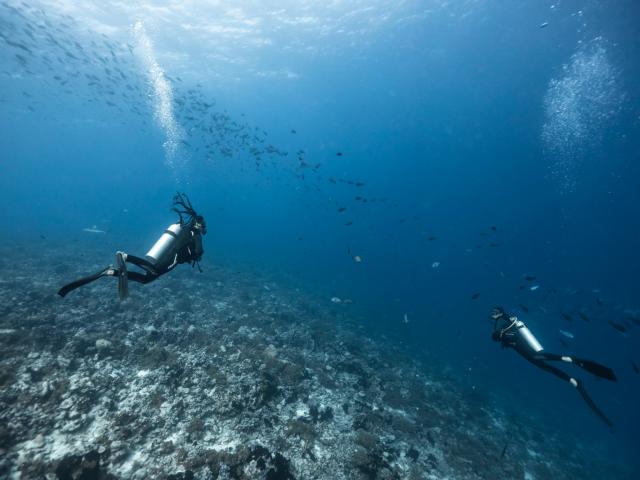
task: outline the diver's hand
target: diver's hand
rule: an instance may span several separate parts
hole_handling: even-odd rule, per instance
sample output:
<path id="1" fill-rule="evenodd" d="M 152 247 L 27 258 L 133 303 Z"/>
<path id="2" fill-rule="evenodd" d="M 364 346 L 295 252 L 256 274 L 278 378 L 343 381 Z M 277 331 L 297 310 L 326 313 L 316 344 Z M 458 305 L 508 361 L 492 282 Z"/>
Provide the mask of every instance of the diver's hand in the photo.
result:
<path id="1" fill-rule="evenodd" d="M 501 307 L 496 307 L 492 310 L 491 314 L 491 318 L 495 320 L 497 320 L 502 317 L 505 316 L 505 312 L 503 308 Z"/>

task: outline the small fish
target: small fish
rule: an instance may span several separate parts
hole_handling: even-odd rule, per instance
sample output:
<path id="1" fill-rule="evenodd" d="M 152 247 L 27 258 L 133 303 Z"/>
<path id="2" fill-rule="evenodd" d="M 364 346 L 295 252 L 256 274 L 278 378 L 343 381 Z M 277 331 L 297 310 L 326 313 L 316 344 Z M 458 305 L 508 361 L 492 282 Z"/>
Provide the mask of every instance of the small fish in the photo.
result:
<path id="1" fill-rule="evenodd" d="M 403 323 L 406 324 L 410 323 L 409 322 L 408 314 L 406 313 L 404 313 L 403 319 Z"/>
<path id="2" fill-rule="evenodd" d="M 335 297 L 335 296 L 330 299 L 332 303 L 336 303 L 337 304 L 342 303 L 342 301 L 339 297 Z"/>
<path id="3" fill-rule="evenodd" d="M 337 151 L 339 152 L 336 152 L 336 156 L 340 157 L 344 155 L 343 154 L 341 151 Z"/>
<path id="4" fill-rule="evenodd" d="M 431 242 L 432 241 L 438 240 L 437 239 L 437 237 L 435 236 L 428 236 L 427 240 Z"/>
<path id="5" fill-rule="evenodd" d="M 598 297 L 597 299 L 596 297 L 596 302 L 599 306 L 603 306 L 604 304 L 603 300 L 602 299 Z"/>
<path id="6" fill-rule="evenodd" d="M 627 328 L 623 325 L 619 323 L 615 322 L 611 320 L 608 320 L 608 322 L 613 328 L 622 333 L 626 333 L 627 332 Z"/>
<path id="7" fill-rule="evenodd" d="M 564 336 L 570 339 L 574 339 L 574 335 L 570 332 L 560 329 L 559 332 Z"/>
<path id="8" fill-rule="evenodd" d="M 345 207 L 341 207 L 336 210 L 341 213 L 347 210 L 347 208 Z"/>
<path id="9" fill-rule="evenodd" d="M 632 360 L 630 360 L 631 364 L 633 369 L 636 374 L 640 375 L 640 369 L 636 363 Z"/>
<path id="10" fill-rule="evenodd" d="M 548 22 L 542 22 L 539 26 L 540 29 L 546 28 L 549 25 Z"/>
<path id="11" fill-rule="evenodd" d="M 361 256 L 357 255 L 353 255 L 351 252 L 350 248 L 348 248 L 348 255 L 357 263 L 361 263 L 362 261 L 362 260 Z"/>
<path id="12" fill-rule="evenodd" d="M 534 291 L 538 290 L 540 286 L 538 285 L 534 285 L 530 287 L 529 288 L 530 291 Z"/>
<path id="13" fill-rule="evenodd" d="M 298 133 L 297 132 L 295 129 L 291 129 L 291 133 L 294 134 Z"/>
<path id="14" fill-rule="evenodd" d="M 478 298 L 479 298 L 480 294 L 481 293 L 477 292 L 471 295 L 471 299 L 474 300 Z"/>
<path id="15" fill-rule="evenodd" d="M 493 231 L 497 231 L 497 227 L 494 225 L 493 225 L 489 228 Z"/>
<path id="16" fill-rule="evenodd" d="M 500 245 L 496 243 L 491 243 L 490 242 L 489 247 L 497 247 Z"/>
<path id="17" fill-rule="evenodd" d="M 106 232 L 102 230 L 98 229 L 96 225 L 91 226 L 93 227 L 88 228 L 84 228 L 83 231 L 85 232 L 99 234 L 105 234 Z"/>
<path id="18" fill-rule="evenodd" d="M 573 319 L 571 315 L 561 311 L 560 313 L 561 315 L 566 321 L 571 322 L 573 321 Z"/>
<path id="19" fill-rule="evenodd" d="M 344 226 L 349 226 L 353 225 L 353 221 L 349 221 L 345 223 Z"/>
<path id="20" fill-rule="evenodd" d="M 583 312 L 578 312 L 579 317 L 583 320 L 583 321 L 588 322 L 590 321 L 587 315 Z"/>
<path id="21" fill-rule="evenodd" d="M 520 309 L 526 313 L 529 312 L 529 308 L 525 305 L 523 304 L 519 304 Z"/>
<path id="22" fill-rule="evenodd" d="M 524 280 L 528 281 L 532 281 L 536 280 L 536 277 L 531 275 L 526 275 L 525 277 L 524 275 Z"/>
<path id="23" fill-rule="evenodd" d="M 436 261 L 432 263 L 431 267 L 434 269 L 439 267 L 440 266 L 440 262 Z"/>
<path id="24" fill-rule="evenodd" d="M 46 237 L 45 236 L 41 234 L 39 237 L 43 240 L 46 240 Z"/>

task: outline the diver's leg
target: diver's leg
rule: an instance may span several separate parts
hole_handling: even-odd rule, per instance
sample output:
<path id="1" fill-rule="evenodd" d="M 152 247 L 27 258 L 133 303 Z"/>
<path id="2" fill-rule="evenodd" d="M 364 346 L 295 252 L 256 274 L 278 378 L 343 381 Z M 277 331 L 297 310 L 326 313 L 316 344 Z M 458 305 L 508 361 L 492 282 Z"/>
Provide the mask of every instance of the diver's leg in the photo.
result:
<path id="1" fill-rule="evenodd" d="M 587 393 L 583 386 L 581 381 L 574 378 L 557 368 L 547 364 L 542 360 L 532 357 L 524 357 L 532 363 L 542 369 L 568 382 L 576 388 L 592 411 L 611 428 L 613 427 L 613 423 L 606 416 L 593 401 Z"/>
<path id="2" fill-rule="evenodd" d="M 117 270 L 110 266 L 97 273 L 80 279 L 70 283 L 64 286 L 57 292 L 61 297 L 65 297 L 68 293 L 78 288 L 94 281 L 104 276 L 117 276 Z"/>
<path id="3" fill-rule="evenodd" d="M 116 265 L 119 273 L 118 278 L 118 291 L 121 300 L 128 296 L 128 279 L 141 283 L 148 283 L 154 280 L 159 276 L 153 264 L 142 258 L 119 251 L 116 254 Z M 127 269 L 126 262 L 130 263 L 141 268 L 145 271 L 145 275 L 137 272 L 129 272 Z"/>
<path id="4" fill-rule="evenodd" d="M 542 360 L 537 358 L 536 356 L 531 356 L 523 355 L 527 360 L 537 366 L 537 367 L 550 373 L 569 383 L 578 382 L 569 375 L 563 371 L 557 368 L 547 364 Z"/>
<path id="5" fill-rule="evenodd" d="M 149 271 L 155 272 L 155 266 L 151 263 L 145 259 L 130 254 L 126 254 L 126 261 L 142 268 Z"/>
<path id="6" fill-rule="evenodd" d="M 534 357 L 538 359 L 544 360 L 555 361 L 562 361 L 571 362 L 571 357 L 559 355 L 559 354 L 550 353 L 545 351 L 540 351 L 535 354 Z M 564 358 L 566 358 L 569 360 L 564 360 Z"/>
<path id="7" fill-rule="evenodd" d="M 550 353 L 542 351 L 537 353 L 534 357 L 542 360 L 555 361 L 562 361 L 568 363 L 572 363 L 581 368 L 599 377 L 613 381 L 617 381 L 617 377 L 612 369 L 596 362 L 588 360 L 575 358 L 575 357 Z"/>
<path id="8" fill-rule="evenodd" d="M 128 279 L 139 283 L 146 284 L 151 282 L 157 279 L 160 275 L 155 275 L 148 273 L 144 274 L 137 272 L 128 271 L 127 273 Z"/>

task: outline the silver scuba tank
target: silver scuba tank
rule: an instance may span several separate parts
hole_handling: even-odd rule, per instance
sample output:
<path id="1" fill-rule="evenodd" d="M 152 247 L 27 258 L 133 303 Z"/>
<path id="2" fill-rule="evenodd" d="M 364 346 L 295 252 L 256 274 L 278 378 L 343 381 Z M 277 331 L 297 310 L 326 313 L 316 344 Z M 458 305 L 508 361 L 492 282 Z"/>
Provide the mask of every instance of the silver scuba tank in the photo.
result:
<path id="1" fill-rule="evenodd" d="M 170 261 L 167 256 L 174 253 L 174 246 L 184 229 L 185 228 L 178 223 L 170 225 L 147 253 L 145 257 L 148 261 L 154 265 L 161 264 L 168 260 Z"/>
<path id="2" fill-rule="evenodd" d="M 537 353 L 543 350 L 543 347 L 531 332 L 521 320 L 516 320 L 515 326 L 517 333 L 522 340 L 531 348 Z"/>

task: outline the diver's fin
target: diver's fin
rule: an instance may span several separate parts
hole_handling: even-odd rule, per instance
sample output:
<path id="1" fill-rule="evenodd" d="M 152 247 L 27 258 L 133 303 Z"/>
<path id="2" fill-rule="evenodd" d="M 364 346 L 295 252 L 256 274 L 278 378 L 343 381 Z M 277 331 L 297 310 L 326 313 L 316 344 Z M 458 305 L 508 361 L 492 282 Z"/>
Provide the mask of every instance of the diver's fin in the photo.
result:
<path id="1" fill-rule="evenodd" d="M 617 381 L 617 378 L 613 370 L 610 368 L 595 362 L 587 360 L 573 358 L 573 363 L 596 376 L 609 380 L 613 381 Z"/>
<path id="2" fill-rule="evenodd" d="M 581 368 L 598 377 L 613 381 L 617 381 L 617 377 L 612 369 L 596 362 L 577 358 L 570 356 L 556 354 L 543 351 L 537 353 L 536 357 L 542 360 L 557 361 L 572 363 Z"/>
<path id="3" fill-rule="evenodd" d="M 592 411 L 604 422 L 608 425 L 609 429 L 613 431 L 613 423 L 595 403 L 587 393 L 583 386 L 581 382 L 577 381 L 576 384 L 576 388 Z"/>
<path id="4" fill-rule="evenodd" d="M 124 300 L 128 295 L 128 277 L 126 263 L 126 253 L 122 252 L 117 252 L 115 256 L 116 262 L 116 267 L 118 274 L 118 292 L 120 300 Z"/>
<path id="5" fill-rule="evenodd" d="M 80 279 L 70 283 L 64 286 L 57 292 L 61 297 L 65 297 L 68 293 L 82 286 L 92 282 L 104 276 L 115 276 L 115 272 L 114 267 L 110 266 L 97 273 Z"/>

